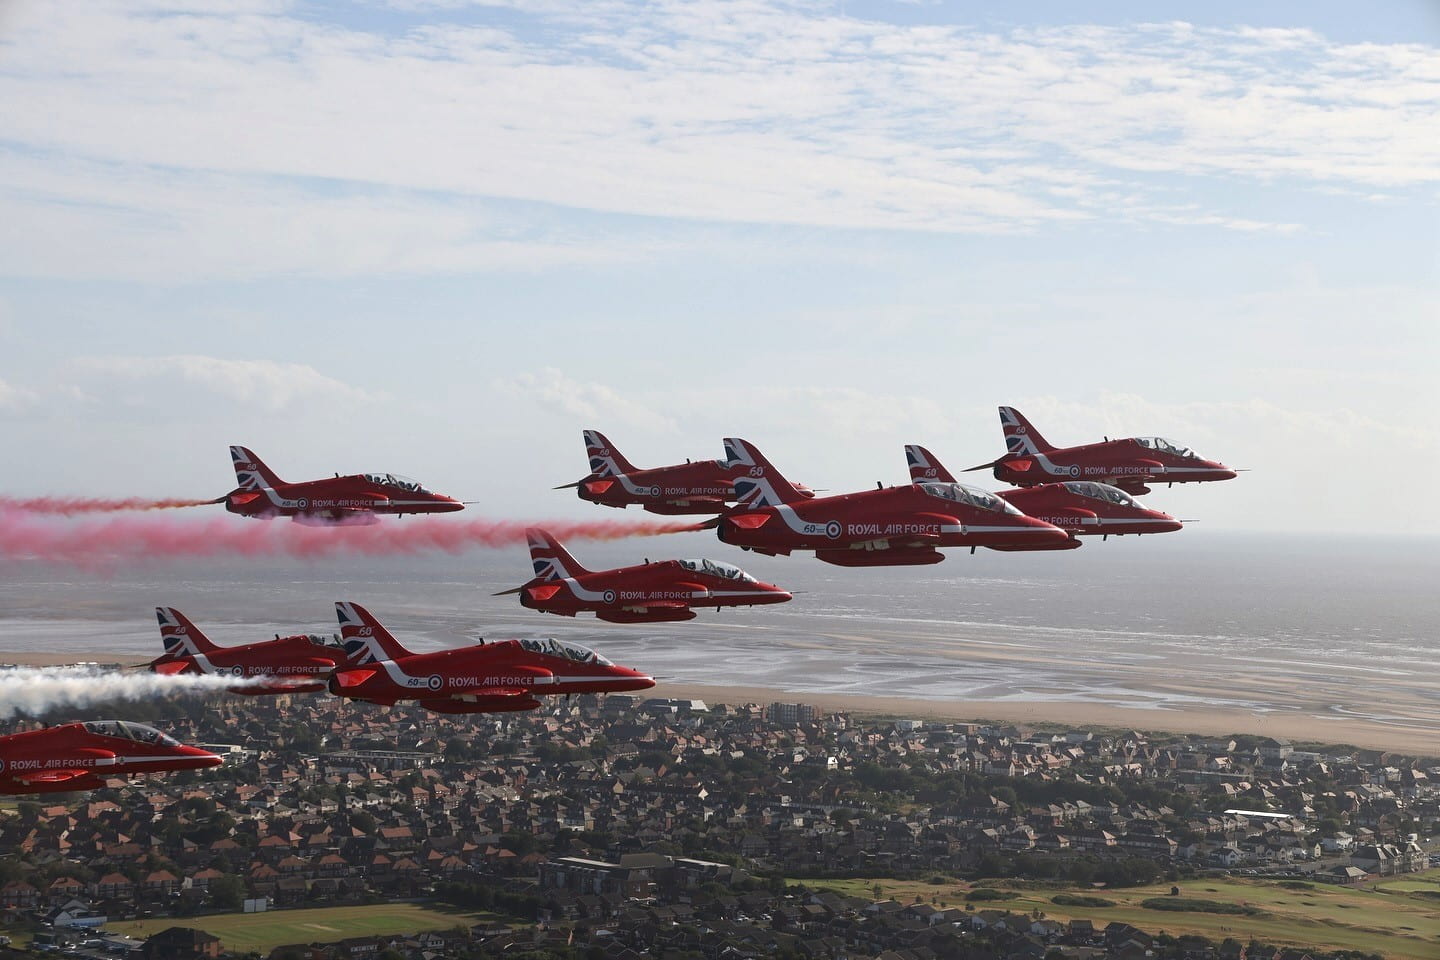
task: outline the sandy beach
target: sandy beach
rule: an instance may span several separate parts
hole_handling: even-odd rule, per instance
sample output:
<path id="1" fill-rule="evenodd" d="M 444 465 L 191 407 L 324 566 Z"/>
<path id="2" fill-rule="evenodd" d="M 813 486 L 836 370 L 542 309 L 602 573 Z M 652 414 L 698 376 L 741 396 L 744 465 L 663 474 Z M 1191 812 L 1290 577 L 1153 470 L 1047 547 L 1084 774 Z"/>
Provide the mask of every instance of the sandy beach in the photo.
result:
<path id="1" fill-rule="evenodd" d="M 1275 713 L 1255 714 L 1217 708 L 1191 707 L 1162 710 L 1120 707 L 1088 703 L 1008 700 L 939 701 L 898 697 L 802 693 L 767 688 L 663 683 L 654 690 L 656 696 L 703 699 L 708 703 L 804 702 L 829 711 L 847 711 L 860 714 L 973 722 L 985 721 L 1047 727 L 1070 726 L 1218 736 L 1248 734 L 1286 738 L 1295 742 L 1336 744 L 1430 756 L 1440 756 L 1436 728 L 1427 724 L 1393 725 L 1355 718 L 1319 719 L 1313 716 Z"/>
<path id="2" fill-rule="evenodd" d="M 700 684 L 662 681 L 649 695 L 730 704 L 785 702 L 804 702 L 827 711 L 846 711 L 858 714 L 974 722 L 986 721 L 1044 727 L 1084 727 L 1217 736 L 1243 734 L 1281 737 L 1303 743 L 1338 744 L 1417 755 L 1440 756 L 1435 724 L 1421 718 L 1392 717 L 1383 721 L 1364 717 L 1319 715 L 1293 703 L 1293 711 L 1278 709 L 1261 712 L 1203 705 L 1205 690 L 1196 690 L 1196 703 L 1163 709 L 1071 701 L 962 699 L 956 700 L 788 690 L 777 686 Z M 50 666 L 76 662 L 73 655 L 0 651 L 0 662 L 29 666 Z M 133 654 L 94 652 L 87 657 L 95 662 L 134 665 L 140 658 Z M 1223 696 L 1222 681 L 1217 679 L 1214 696 Z"/>

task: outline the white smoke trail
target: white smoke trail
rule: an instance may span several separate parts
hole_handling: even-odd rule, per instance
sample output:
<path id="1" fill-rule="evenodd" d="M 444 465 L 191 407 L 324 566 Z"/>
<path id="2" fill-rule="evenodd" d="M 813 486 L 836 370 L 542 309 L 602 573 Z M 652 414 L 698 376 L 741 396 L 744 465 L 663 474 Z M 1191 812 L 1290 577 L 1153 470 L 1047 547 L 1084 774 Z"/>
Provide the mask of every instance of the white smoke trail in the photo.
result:
<path id="1" fill-rule="evenodd" d="M 201 692 L 217 692 L 254 682 L 243 678 L 206 675 L 167 675 L 136 671 L 103 671 L 88 667 L 20 668 L 0 670 L 0 721 L 21 714 L 33 716 L 61 707 L 81 707 L 112 700 L 150 700 L 177 694 Z"/>

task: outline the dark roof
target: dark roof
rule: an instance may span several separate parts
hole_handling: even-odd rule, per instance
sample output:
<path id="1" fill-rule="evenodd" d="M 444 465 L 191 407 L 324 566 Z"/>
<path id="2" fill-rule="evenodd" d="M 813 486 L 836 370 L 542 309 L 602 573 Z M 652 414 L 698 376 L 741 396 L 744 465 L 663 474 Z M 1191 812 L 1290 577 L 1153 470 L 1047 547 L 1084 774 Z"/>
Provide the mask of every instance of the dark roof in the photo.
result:
<path id="1" fill-rule="evenodd" d="M 211 943 L 218 943 L 221 939 L 198 929 L 179 926 L 175 926 L 166 929 L 148 938 L 146 942 L 169 947 L 187 946 L 202 947 Z"/>

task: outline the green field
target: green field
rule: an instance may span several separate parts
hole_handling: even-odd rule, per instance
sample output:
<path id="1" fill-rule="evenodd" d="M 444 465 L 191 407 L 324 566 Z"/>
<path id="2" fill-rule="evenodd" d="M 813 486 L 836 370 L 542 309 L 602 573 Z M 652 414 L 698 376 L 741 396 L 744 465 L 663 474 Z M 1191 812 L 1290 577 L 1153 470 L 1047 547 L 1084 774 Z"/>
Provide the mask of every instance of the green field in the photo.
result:
<path id="1" fill-rule="evenodd" d="M 1126 922 L 1150 933 L 1199 934 L 1217 941 L 1229 936 L 1244 941 L 1252 937 L 1277 945 L 1362 950 L 1405 960 L 1434 960 L 1440 956 L 1440 904 L 1417 891 L 1440 889 L 1440 870 L 1382 883 L 1379 891 L 1316 883 L 1311 890 L 1290 890 L 1272 881 L 1241 879 L 1182 881 L 1179 885 L 1182 897 L 1245 905 L 1264 912 L 1259 917 L 1187 912 L 1164 912 L 1140 907 L 1141 900 L 1169 895 L 1170 884 L 1088 891 L 1071 888 L 1017 889 L 1021 897 L 1009 901 L 973 904 L 976 910 L 995 909 L 1029 913 L 1038 908 L 1048 918 L 1062 920 L 1077 918 L 1092 919 L 1100 928 L 1112 921 Z M 869 899 L 878 883 L 885 897 L 911 903 L 918 895 L 925 903 L 939 902 L 964 908 L 964 896 L 974 885 L 957 882 L 935 885 L 920 881 L 855 879 L 791 881 Z M 1049 899 L 1058 892 L 1091 893 L 1117 902 L 1113 908 L 1060 906 Z M 1003 881 L 984 881 L 984 886 L 1005 888 Z"/>
<path id="2" fill-rule="evenodd" d="M 1404 893 L 1427 892 L 1434 895 L 1440 895 L 1440 868 L 1420 873 L 1404 875 L 1398 878 L 1381 881 L 1377 886 L 1379 890 L 1391 893 Z"/>
<path id="3" fill-rule="evenodd" d="M 316 942 L 331 942 L 349 937 L 379 935 L 408 934 L 429 930 L 441 930 L 496 919 L 496 915 L 427 904 L 378 904 L 374 905 L 281 910 L 252 914 L 223 914 L 186 918 L 161 918 L 108 924 L 108 932 L 139 938 L 147 937 L 173 926 L 197 928 L 220 938 L 224 949 L 239 952 L 255 951 L 265 953 L 280 945 Z"/>

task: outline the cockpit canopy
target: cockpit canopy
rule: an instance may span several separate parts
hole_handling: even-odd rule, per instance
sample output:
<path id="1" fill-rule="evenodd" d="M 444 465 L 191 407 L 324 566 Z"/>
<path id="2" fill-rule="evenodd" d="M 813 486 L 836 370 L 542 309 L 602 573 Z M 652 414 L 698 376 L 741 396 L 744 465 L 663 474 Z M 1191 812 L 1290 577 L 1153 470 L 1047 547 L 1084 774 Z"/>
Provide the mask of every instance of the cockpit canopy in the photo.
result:
<path id="1" fill-rule="evenodd" d="M 574 642 L 549 638 L 527 639 L 518 640 L 520 647 L 529 652 L 548 656 L 565 658 L 581 663 L 587 663 L 608 666 L 613 664 L 608 660 L 586 647 Z"/>
<path id="2" fill-rule="evenodd" d="M 1141 505 L 1126 492 L 1108 484 L 1086 481 L 1063 482 L 1064 487 L 1072 493 L 1087 498 L 1140 509 Z"/>
<path id="3" fill-rule="evenodd" d="M 734 580 L 746 583 L 754 583 L 758 582 L 755 578 L 733 564 L 707 559 L 689 559 L 679 561 L 680 566 L 687 571 L 706 574 L 717 577 Z"/>
<path id="4" fill-rule="evenodd" d="M 1163 438 L 1157 437 L 1136 437 L 1135 440 L 1141 447 L 1187 459 L 1199 459 L 1197 454 L 1189 448 L 1181 446 Z"/>
<path id="5" fill-rule="evenodd" d="M 365 480 L 372 483 L 401 490 L 410 493 L 430 493 L 417 481 L 403 476 L 390 473 L 373 472 L 362 475 Z"/>
<path id="6" fill-rule="evenodd" d="M 85 721 L 84 728 L 91 734 L 130 740 L 141 743 L 168 746 L 179 746 L 178 741 L 151 727 L 136 722 L 115 720 Z"/>
<path id="7" fill-rule="evenodd" d="M 939 482 L 928 482 L 917 485 L 928 495 L 994 512 L 1020 515 L 1021 511 L 999 497 L 985 490 L 959 483 Z"/>

